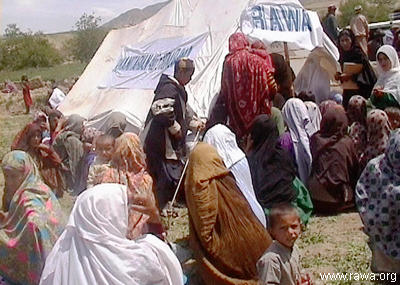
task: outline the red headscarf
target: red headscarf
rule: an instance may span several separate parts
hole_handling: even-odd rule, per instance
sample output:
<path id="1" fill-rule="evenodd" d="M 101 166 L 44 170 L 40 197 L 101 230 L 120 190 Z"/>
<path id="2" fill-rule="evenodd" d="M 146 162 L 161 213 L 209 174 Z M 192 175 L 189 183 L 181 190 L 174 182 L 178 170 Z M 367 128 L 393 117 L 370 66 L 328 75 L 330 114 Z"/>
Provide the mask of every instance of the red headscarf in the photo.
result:
<path id="1" fill-rule="evenodd" d="M 266 46 L 264 44 L 261 40 L 256 40 L 256 41 L 252 43 L 251 48 L 252 53 L 253 53 L 263 58 L 271 73 L 274 73 L 275 71 L 271 57 L 267 50 Z"/>
<path id="2" fill-rule="evenodd" d="M 240 33 L 235 33 L 229 37 L 229 53 L 225 59 L 222 77 L 221 88 L 221 94 L 224 98 L 226 103 L 230 126 L 239 138 L 247 134 L 255 117 L 260 114 L 270 114 L 271 101 L 277 90 L 275 81 L 268 65 L 263 58 L 251 52 L 249 42 L 244 34 Z"/>

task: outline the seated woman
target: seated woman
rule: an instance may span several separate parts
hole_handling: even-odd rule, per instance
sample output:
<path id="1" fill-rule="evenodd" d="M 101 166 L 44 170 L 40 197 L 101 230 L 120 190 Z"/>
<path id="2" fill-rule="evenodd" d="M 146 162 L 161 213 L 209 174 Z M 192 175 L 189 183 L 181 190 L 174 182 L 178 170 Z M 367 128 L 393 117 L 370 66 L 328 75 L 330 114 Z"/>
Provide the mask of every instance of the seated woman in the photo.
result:
<path id="1" fill-rule="evenodd" d="M 394 107 L 388 107 L 386 108 L 385 109 L 385 113 L 387 114 L 390 124 L 392 130 L 394 130 L 398 128 L 400 128 L 400 108 Z"/>
<path id="2" fill-rule="evenodd" d="M 189 213 L 191 246 L 199 263 L 200 274 L 206 284 L 258 284 L 256 264 L 259 259 L 272 242 L 271 238 L 265 228 L 254 215 L 252 210 L 245 198 L 236 185 L 234 178 L 224 164 L 216 149 L 205 143 L 199 143 L 194 149 L 190 155 L 185 182 L 186 199 Z"/>
<path id="3" fill-rule="evenodd" d="M 60 157 L 64 166 L 69 170 L 65 172 L 64 178 L 67 184 L 67 187 L 71 190 L 77 189 L 79 186 L 79 179 L 80 167 L 79 169 L 80 162 L 84 154 L 83 144 L 80 139 L 84 128 L 84 118 L 78 115 L 74 114 L 69 116 L 63 126 L 63 128 L 54 139 L 54 143 L 53 145 L 54 149 Z"/>
<path id="4" fill-rule="evenodd" d="M 376 81 L 376 76 L 369 62 L 367 57 L 357 45 L 353 32 L 349 29 L 343 29 L 338 36 L 340 59 L 339 57 L 339 62 L 344 73 L 337 73 L 335 78 L 343 83 L 350 81 L 355 84 L 348 84 L 343 87 L 343 106 L 347 109 L 348 102 L 351 97 L 358 94 L 367 99 L 369 98 L 374 85 Z M 349 63 L 350 65 L 357 64 L 361 64 L 362 67 L 360 72 L 353 74 L 346 70 Z"/>
<path id="5" fill-rule="evenodd" d="M 289 153 L 280 146 L 277 127 L 275 121 L 267 115 L 258 115 L 255 119 L 251 128 L 247 155 L 249 162 L 255 192 L 258 200 L 267 213 L 275 205 L 282 203 L 293 203 L 298 209 L 303 224 L 307 224 L 312 212 L 313 208 L 309 194 L 307 190 L 302 183 L 296 176 L 296 171 Z"/>
<path id="6" fill-rule="evenodd" d="M 151 234 L 141 236 L 134 240 L 127 239 L 128 225 L 128 214 L 129 208 L 141 211 L 148 216 L 150 220 L 158 217 L 158 211 L 154 203 L 142 196 L 129 200 L 127 186 L 115 184 L 101 184 L 84 191 L 77 199 L 69 219 L 66 229 L 58 240 L 47 259 L 41 278 L 41 285 L 51 285 L 56 284 L 63 285 L 122 284 L 153 285 L 183 285 L 183 273 L 178 260 L 166 243 Z"/>
<path id="7" fill-rule="evenodd" d="M 391 136 L 384 154 L 370 160 L 363 172 L 356 186 L 356 202 L 364 227 L 364 231 L 369 237 L 369 242 L 372 252 L 372 263 L 371 268 L 373 272 L 391 272 L 400 273 L 400 246 L 398 241 L 400 240 L 399 230 L 400 192 L 400 157 L 399 153 L 400 145 L 400 131 L 396 130 Z"/>
<path id="8" fill-rule="evenodd" d="M 5 155 L 2 161 L 2 168 L 5 179 L 5 187 L 3 195 L 2 204 L 4 212 L 0 212 L 0 275 L 12 284 L 38 284 L 45 261 L 53 246 L 63 230 L 64 222 L 60 204 L 48 186 L 43 183 L 38 170 L 32 158 L 26 153 L 22 151 L 16 150 Z"/>
<path id="9" fill-rule="evenodd" d="M 376 107 L 383 110 L 387 107 L 400 107 L 400 65 L 398 56 L 395 50 L 392 46 L 388 45 L 384 45 L 380 47 L 377 53 L 378 62 L 379 62 L 380 75 L 372 91 L 371 99 L 371 103 Z"/>
<path id="10" fill-rule="evenodd" d="M 309 139 L 315 131 L 314 127 L 311 124 L 311 120 L 304 102 L 297 98 L 290 98 L 285 104 L 282 110 L 283 117 L 289 130 L 291 139 L 293 143 L 296 164 L 297 168 L 297 172 L 301 181 L 306 184 L 310 173 L 312 160 L 309 143 Z"/>
<path id="11" fill-rule="evenodd" d="M 349 135 L 352 139 L 357 153 L 357 156 L 360 157 L 365 149 L 367 145 L 367 127 L 366 123 L 367 111 L 367 100 L 359 95 L 355 95 L 350 98 L 348 105 L 347 111 L 347 115 L 349 122 Z"/>
<path id="12" fill-rule="evenodd" d="M 41 128 L 39 125 L 34 124 L 30 124 L 25 134 L 20 140 L 18 145 L 14 146 L 14 149 L 22 150 L 28 153 L 34 160 L 39 169 L 41 175 L 45 184 L 47 184 L 55 193 L 58 198 L 63 197 L 64 192 L 67 188 L 64 178 L 64 168 L 61 159 L 51 146 L 46 145 L 42 143 Z"/>
<path id="13" fill-rule="evenodd" d="M 208 130 L 205 135 L 203 141 L 215 147 L 218 153 L 221 157 L 225 165 L 232 173 L 235 179 L 236 184 L 248 202 L 253 212 L 265 228 L 267 226 L 264 212 L 255 195 L 249 165 L 244 152 L 238 147 L 235 134 L 227 127 L 221 124 L 217 124 Z"/>
<path id="14" fill-rule="evenodd" d="M 378 109 L 374 109 L 367 114 L 367 144 L 364 151 L 360 157 L 360 161 L 361 171 L 365 167 L 368 161 L 376 157 L 384 152 L 390 135 L 391 128 L 387 114 L 383 111 Z"/>
<path id="15" fill-rule="evenodd" d="M 328 110 L 322 120 L 321 125 L 321 130 L 311 137 L 311 151 L 313 158 L 313 162 L 312 169 L 308 184 L 311 195 L 316 212 L 323 213 L 328 213 L 339 212 L 354 206 L 354 190 L 359 174 L 359 168 L 358 159 L 352 139 L 346 135 L 348 126 L 348 121 L 345 110 L 342 106 L 338 105 Z"/>
<path id="16" fill-rule="evenodd" d="M 138 194 L 146 196 L 149 201 L 156 204 L 156 200 L 153 191 L 153 181 L 146 169 L 145 155 L 138 136 L 133 133 L 124 133 L 115 140 L 114 153 L 111 164 L 101 169 L 95 176 L 93 180 L 93 185 L 105 183 L 116 183 L 130 186 L 128 194 L 130 198 Z M 149 222 L 147 216 L 129 209 L 129 224 L 128 237 L 134 239 L 142 234 L 150 232 L 161 236 L 164 232 L 160 217 L 157 222 Z"/>

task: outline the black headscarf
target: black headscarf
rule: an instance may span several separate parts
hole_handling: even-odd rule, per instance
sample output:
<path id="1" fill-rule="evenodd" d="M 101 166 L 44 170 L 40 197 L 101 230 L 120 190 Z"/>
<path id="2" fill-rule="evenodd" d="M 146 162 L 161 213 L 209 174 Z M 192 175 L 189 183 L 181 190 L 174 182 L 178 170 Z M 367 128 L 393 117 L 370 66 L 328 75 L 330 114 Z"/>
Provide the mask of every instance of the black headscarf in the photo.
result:
<path id="1" fill-rule="evenodd" d="M 338 40 L 339 51 L 340 55 L 339 62 L 343 70 L 343 63 L 348 62 L 361 64 L 363 65 L 363 69 L 359 76 L 355 76 L 354 81 L 358 84 L 360 94 L 365 98 L 369 98 L 369 97 L 377 79 L 372 67 L 369 62 L 368 58 L 362 51 L 360 47 L 356 45 L 356 41 L 355 37 L 353 33 L 350 29 L 344 29 L 339 33 Z M 351 47 L 347 52 L 343 50 L 340 44 L 340 40 L 342 36 L 346 36 L 350 37 L 352 42 Z"/>
<path id="2" fill-rule="evenodd" d="M 289 154 L 281 146 L 278 140 L 279 135 L 275 120 L 266 115 L 260 115 L 255 118 L 252 126 L 250 134 L 254 146 L 248 155 L 248 159 L 254 188 L 257 198 L 261 205 L 266 208 L 270 208 L 274 205 L 284 202 L 290 202 L 294 200 L 296 195 L 293 185 L 293 181 L 295 178 L 295 168 Z"/>

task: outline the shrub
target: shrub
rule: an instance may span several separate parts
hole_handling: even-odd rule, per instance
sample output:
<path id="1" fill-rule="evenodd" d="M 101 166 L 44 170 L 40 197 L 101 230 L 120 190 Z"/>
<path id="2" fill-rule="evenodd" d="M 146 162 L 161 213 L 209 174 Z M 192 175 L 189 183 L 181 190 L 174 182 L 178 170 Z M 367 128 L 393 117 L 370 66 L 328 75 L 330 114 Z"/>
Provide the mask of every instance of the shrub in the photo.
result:
<path id="1" fill-rule="evenodd" d="M 25 33 L 19 30 L 20 29 L 14 24 L 7 27 L 4 38 L 0 42 L 0 70 L 17 70 L 28 67 L 48 67 L 61 62 L 61 57 L 58 52 L 41 33 L 36 33 L 34 34 L 30 32 Z"/>

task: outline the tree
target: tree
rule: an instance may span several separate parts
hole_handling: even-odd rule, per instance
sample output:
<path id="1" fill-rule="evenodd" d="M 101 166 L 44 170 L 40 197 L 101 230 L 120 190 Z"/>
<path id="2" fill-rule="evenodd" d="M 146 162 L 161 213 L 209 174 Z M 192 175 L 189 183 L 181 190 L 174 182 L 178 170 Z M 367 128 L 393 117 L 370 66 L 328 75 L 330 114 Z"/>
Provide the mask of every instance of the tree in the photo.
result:
<path id="1" fill-rule="evenodd" d="M 394 9 L 395 4 L 397 0 L 348 0 L 340 3 L 339 9 L 341 14 L 339 17 L 339 24 L 341 27 L 345 27 L 349 25 L 351 19 L 354 14 L 354 9 L 357 5 L 361 5 L 363 9 L 363 13 L 367 18 L 370 23 L 376 22 L 387 21 L 389 20 L 389 15 Z"/>
<path id="2" fill-rule="evenodd" d="M 99 27 L 101 21 L 101 17 L 97 17 L 93 14 L 87 15 L 89 14 L 84 13 L 75 24 L 76 28 L 76 35 L 69 44 L 71 48 L 74 58 L 82 62 L 88 62 L 93 56 L 97 50 L 100 45 L 106 34 L 105 30 Z"/>
<path id="3" fill-rule="evenodd" d="M 10 24 L 5 30 L 5 36 L 0 42 L 0 70 L 6 69 L 11 70 L 16 70 L 28 67 L 48 67 L 60 62 L 61 58 L 58 52 L 41 33 L 24 32 L 19 29 L 16 24 Z"/>

